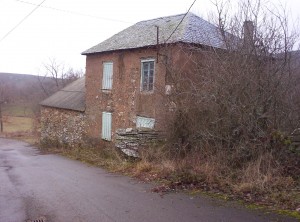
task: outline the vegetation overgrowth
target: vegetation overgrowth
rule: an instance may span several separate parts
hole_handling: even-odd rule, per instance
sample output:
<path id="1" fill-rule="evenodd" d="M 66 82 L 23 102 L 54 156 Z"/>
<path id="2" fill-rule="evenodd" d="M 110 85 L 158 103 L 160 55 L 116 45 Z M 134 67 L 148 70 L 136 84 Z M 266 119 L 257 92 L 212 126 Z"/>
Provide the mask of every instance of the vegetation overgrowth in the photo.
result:
<path id="1" fill-rule="evenodd" d="M 139 150 L 139 158 L 133 159 L 125 156 L 113 147 L 100 141 L 96 142 L 87 141 L 87 143 L 76 147 L 60 147 L 55 143 L 44 144 L 43 150 L 51 152 L 55 151 L 72 158 L 116 172 L 128 174 L 145 181 L 155 181 L 159 183 L 152 191 L 162 193 L 180 190 L 187 190 L 194 193 L 198 191 L 222 196 L 226 199 L 241 199 L 247 203 L 263 206 L 272 209 L 280 209 L 282 213 L 288 213 L 299 218 L 300 198 L 300 150 L 293 140 L 294 136 L 299 134 L 300 112 L 300 69 L 297 54 L 291 52 L 298 39 L 298 34 L 290 31 L 285 11 L 264 5 L 262 1 L 241 1 L 238 12 L 230 19 L 226 3 L 216 3 L 218 15 L 215 19 L 226 46 L 226 51 L 192 46 L 182 48 L 183 53 L 192 53 L 199 55 L 202 59 L 189 61 L 193 70 L 186 72 L 178 70 L 167 64 L 172 93 L 168 96 L 166 104 L 170 104 L 170 112 L 163 119 L 168 127 L 166 141 Z M 245 31 L 244 20 L 253 21 L 253 28 L 248 21 L 250 38 L 244 38 Z M 168 46 L 159 48 L 161 54 L 168 54 Z M 34 131 L 38 135 L 37 127 Z"/>

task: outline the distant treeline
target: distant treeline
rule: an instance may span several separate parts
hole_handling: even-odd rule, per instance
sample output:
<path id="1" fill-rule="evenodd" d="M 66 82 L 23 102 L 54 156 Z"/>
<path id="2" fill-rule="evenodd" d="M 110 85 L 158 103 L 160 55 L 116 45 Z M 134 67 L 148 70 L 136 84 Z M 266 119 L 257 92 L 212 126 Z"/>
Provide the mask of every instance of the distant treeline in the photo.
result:
<path id="1" fill-rule="evenodd" d="M 78 78 L 79 77 L 65 78 L 67 79 L 49 77 L 45 76 L 40 76 L 24 74 L 4 73 L 0 73 L 0 100 L 4 106 L 13 105 L 19 105 L 31 107 L 33 111 L 38 109 L 38 105 L 41 101 L 54 93 L 64 87 L 64 86 Z"/>

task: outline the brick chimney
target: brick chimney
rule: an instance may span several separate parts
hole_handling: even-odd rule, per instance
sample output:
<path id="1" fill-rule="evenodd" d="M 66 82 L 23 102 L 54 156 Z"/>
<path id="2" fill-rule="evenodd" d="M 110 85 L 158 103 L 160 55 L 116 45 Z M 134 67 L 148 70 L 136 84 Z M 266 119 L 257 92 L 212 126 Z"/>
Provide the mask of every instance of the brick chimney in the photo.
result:
<path id="1" fill-rule="evenodd" d="M 243 27 L 244 35 L 244 45 L 245 49 L 249 50 L 247 51 L 250 52 L 251 52 L 254 47 L 254 27 L 255 29 L 253 21 L 246 21 L 248 20 L 244 21 Z"/>

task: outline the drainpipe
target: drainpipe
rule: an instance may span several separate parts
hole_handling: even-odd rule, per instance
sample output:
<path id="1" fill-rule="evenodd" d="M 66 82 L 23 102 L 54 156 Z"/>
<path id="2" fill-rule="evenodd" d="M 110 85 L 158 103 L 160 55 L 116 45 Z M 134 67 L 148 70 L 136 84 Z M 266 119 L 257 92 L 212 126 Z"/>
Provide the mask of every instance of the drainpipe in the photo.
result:
<path id="1" fill-rule="evenodd" d="M 157 30 L 157 40 L 156 38 L 157 42 L 157 56 L 156 63 L 160 62 L 159 61 L 159 26 L 155 26 Z"/>

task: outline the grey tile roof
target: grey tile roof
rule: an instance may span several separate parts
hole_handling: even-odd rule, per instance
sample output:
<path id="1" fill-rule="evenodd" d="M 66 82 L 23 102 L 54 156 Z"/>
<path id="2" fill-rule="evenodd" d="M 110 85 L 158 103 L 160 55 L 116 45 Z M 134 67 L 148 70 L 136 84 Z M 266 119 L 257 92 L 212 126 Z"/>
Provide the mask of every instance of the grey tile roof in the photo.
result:
<path id="1" fill-rule="evenodd" d="M 71 83 L 65 87 L 41 102 L 40 105 L 45 106 L 57 108 L 64 109 L 79 111 L 85 111 L 85 77 L 83 77 Z"/>
<path id="2" fill-rule="evenodd" d="M 200 44 L 220 48 L 225 48 L 221 36 L 221 35 L 216 26 L 197 16 L 192 13 L 188 13 L 176 30 L 169 40 L 169 37 L 183 18 L 185 14 L 183 14 L 165 17 L 144 21 L 139 22 L 129 27 L 97 45 L 81 53 L 85 55 L 102 52 L 126 49 L 130 49 L 143 47 L 152 46 L 157 44 L 157 25 L 159 28 L 159 43 L 172 43 L 179 42 Z"/>

